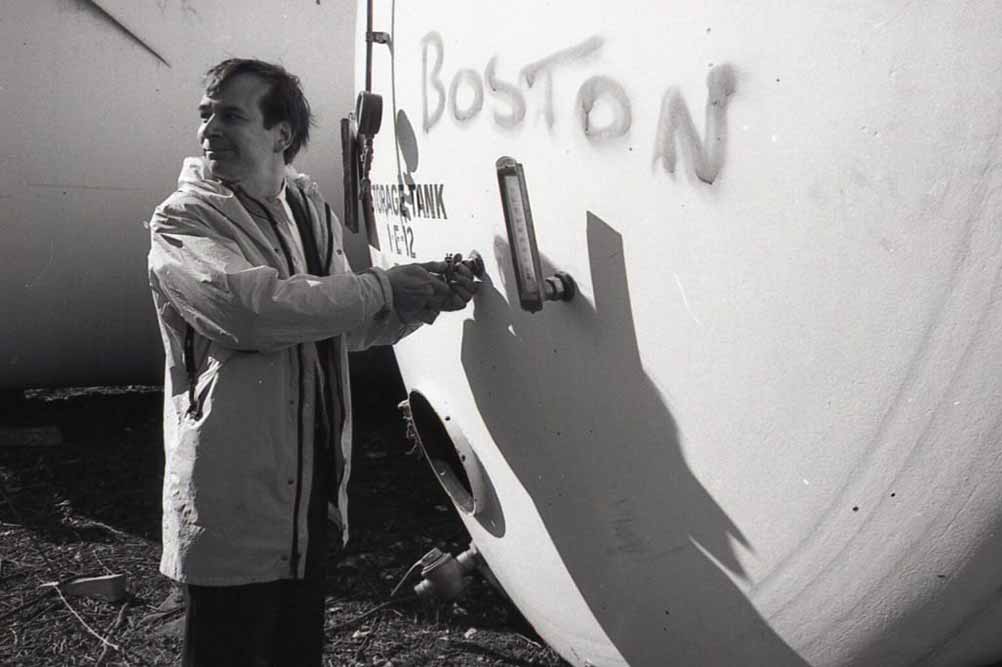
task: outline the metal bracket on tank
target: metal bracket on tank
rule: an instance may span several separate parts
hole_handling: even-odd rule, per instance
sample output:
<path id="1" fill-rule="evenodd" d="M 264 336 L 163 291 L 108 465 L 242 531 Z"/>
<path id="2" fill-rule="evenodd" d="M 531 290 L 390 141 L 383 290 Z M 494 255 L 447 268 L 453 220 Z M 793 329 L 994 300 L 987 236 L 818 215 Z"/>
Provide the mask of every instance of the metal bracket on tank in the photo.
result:
<path id="1" fill-rule="evenodd" d="M 362 90 L 358 95 L 354 112 L 341 120 L 342 162 L 344 183 L 344 214 L 346 225 L 352 232 L 358 232 L 360 215 L 364 220 L 369 241 L 378 248 L 378 234 L 376 233 L 370 180 L 369 176 L 373 155 L 373 139 L 380 129 L 383 112 L 382 96 Z"/>
<path id="2" fill-rule="evenodd" d="M 383 113 L 382 96 L 372 93 L 372 43 L 391 45 L 392 39 L 390 33 L 373 31 L 373 1 L 368 0 L 366 12 L 366 32 L 365 89 L 358 94 L 354 114 L 341 121 L 341 135 L 343 151 L 344 186 L 344 215 L 347 227 L 353 232 L 359 232 L 359 217 L 363 217 L 369 242 L 379 250 L 378 235 L 376 231 L 370 180 L 369 176 L 373 155 L 373 138 L 379 131 Z M 358 126 L 353 127 L 352 120 Z"/>

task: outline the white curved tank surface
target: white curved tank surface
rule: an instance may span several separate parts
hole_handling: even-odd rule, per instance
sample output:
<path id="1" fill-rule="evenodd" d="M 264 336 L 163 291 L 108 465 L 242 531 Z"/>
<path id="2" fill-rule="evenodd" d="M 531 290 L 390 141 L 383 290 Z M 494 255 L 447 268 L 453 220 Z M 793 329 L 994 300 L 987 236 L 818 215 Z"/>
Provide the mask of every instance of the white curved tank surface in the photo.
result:
<path id="1" fill-rule="evenodd" d="M 341 201 L 340 141 L 336 124 L 352 104 L 352 41 L 355 7 L 348 1 L 247 3 L 234 0 L 0 0 L 0 225 L 2 240 L 0 343 L 0 389 L 162 381 L 162 353 L 146 276 L 147 232 L 143 225 L 156 205 L 175 189 L 183 157 L 201 152 L 195 136 L 203 73 L 226 57 L 254 57 L 280 62 L 300 77 L 321 123 L 297 166 L 317 178 L 332 203 Z"/>
<path id="2" fill-rule="evenodd" d="M 464 312 L 447 314 L 396 347 L 419 430 L 454 447 L 450 490 L 478 549 L 508 594 L 544 638 L 575 666 L 750 665 L 983 665 L 1002 658 L 1002 430 L 1002 254 L 1002 5 L 994 2 L 633 2 L 374 2 L 370 89 L 384 100 L 371 173 L 375 261 L 406 262 L 477 250 L 487 266 L 481 292 Z M 567 272 L 578 294 L 530 313 L 520 306 L 496 165 L 505 155 L 522 165 L 543 275 Z M 356 88 L 365 87 L 365 3 L 358 10 Z"/>

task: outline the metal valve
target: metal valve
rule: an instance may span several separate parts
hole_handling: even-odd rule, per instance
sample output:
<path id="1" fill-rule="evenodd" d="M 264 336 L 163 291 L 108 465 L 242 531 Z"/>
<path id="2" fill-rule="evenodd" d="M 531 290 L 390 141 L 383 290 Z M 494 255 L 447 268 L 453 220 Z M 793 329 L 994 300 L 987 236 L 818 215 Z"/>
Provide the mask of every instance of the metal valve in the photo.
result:
<path id="1" fill-rule="evenodd" d="M 576 283 L 568 273 L 559 271 L 542 280 L 541 301 L 571 301 L 576 294 Z M 464 259 L 461 253 L 449 254 L 445 255 L 446 268 L 443 276 L 446 281 L 451 281 L 457 264 L 462 264 L 468 267 L 475 277 L 482 279 L 485 273 L 485 267 L 482 257 L 475 251 L 471 251 L 469 257 Z"/>
<path id="2" fill-rule="evenodd" d="M 576 294 L 576 284 L 571 276 L 565 272 L 557 272 L 557 273 L 544 279 L 543 286 L 543 298 L 547 301 L 569 301 L 573 299 Z"/>
<path id="3" fill-rule="evenodd" d="M 455 557 L 436 548 L 428 552 L 420 561 L 423 566 L 421 571 L 422 579 L 414 588 L 415 594 L 424 599 L 452 600 L 466 588 L 464 578 L 478 568 L 480 558 L 479 553 L 475 546 L 471 543 L 469 548 Z"/>
<path id="4" fill-rule="evenodd" d="M 451 281 L 457 265 L 462 264 L 469 268 L 475 277 L 482 279 L 485 273 L 485 266 L 481 256 L 475 251 L 471 251 L 469 257 L 464 259 L 461 253 L 450 254 L 446 254 L 445 258 L 446 268 L 444 276 L 447 281 Z"/>

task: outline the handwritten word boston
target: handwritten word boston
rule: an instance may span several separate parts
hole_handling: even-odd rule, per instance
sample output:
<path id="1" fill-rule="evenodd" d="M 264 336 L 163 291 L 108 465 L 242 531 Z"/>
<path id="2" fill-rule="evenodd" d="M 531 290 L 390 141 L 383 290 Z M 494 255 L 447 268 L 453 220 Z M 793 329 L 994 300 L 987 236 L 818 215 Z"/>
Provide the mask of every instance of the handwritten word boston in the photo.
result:
<path id="1" fill-rule="evenodd" d="M 677 87 L 671 86 L 663 93 L 653 148 L 652 168 L 662 167 L 665 172 L 675 174 L 678 151 L 685 155 L 694 174 L 704 183 L 712 184 L 718 176 L 725 160 L 727 131 L 726 110 L 729 98 L 736 91 L 736 72 L 730 64 L 712 66 L 707 76 L 708 95 L 706 105 L 704 138 L 700 138 L 690 112 Z M 433 31 L 422 37 L 422 129 L 429 134 L 443 118 L 447 106 L 454 121 L 465 124 L 477 117 L 484 108 L 485 86 L 505 109 L 494 109 L 493 120 L 498 127 L 510 130 L 524 124 L 527 108 L 526 97 L 520 85 L 500 79 L 496 73 L 498 56 L 493 56 L 486 65 L 483 76 L 473 68 L 460 68 L 451 77 L 447 91 L 442 74 L 445 58 L 445 45 L 441 34 Z M 592 144 L 597 145 L 615 140 L 627 134 L 633 125 L 632 103 L 623 85 L 610 76 L 593 75 L 580 84 L 572 109 L 582 132 Z M 604 44 L 602 37 L 594 36 L 574 45 L 557 51 L 521 68 L 518 78 L 529 90 L 541 82 L 543 91 L 542 116 L 551 129 L 555 123 L 554 94 L 554 75 L 560 66 L 586 58 L 598 52 Z M 602 114 L 595 112 L 601 107 L 610 112 Z"/>

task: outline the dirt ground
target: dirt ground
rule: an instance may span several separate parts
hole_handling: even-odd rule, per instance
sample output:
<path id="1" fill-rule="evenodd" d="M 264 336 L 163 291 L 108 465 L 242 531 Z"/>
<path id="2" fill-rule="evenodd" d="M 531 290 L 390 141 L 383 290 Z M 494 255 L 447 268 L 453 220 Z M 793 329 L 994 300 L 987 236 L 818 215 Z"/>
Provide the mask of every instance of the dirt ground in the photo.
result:
<path id="1" fill-rule="evenodd" d="M 160 492 L 163 465 L 160 430 L 161 390 L 157 387 L 134 386 L 28 391 L 20 402 L 4 401 L 0 414 L 0 665 L 175 665 L 180 650 L 179 611 L 170 599 L 171 585 L 157 571 L 159 554 Z M 504 596 L 476 576 L 458 602 L 430 604 L 409 597 L 411 579 L 394 599 L 389 594 L 415 561 L 434 546 L 455 554 L 468 547 L 468 535 L 425 462 L 405 439 L 403 422 L 395 407 L 404 390 L 382 355 L 360 362 L 366 377 L 357 379 L 352 393 L 356 406 L 356 455 L 350 503 L 353 538 L 346 550 L 332 559 L 328 577 L 325 662 L 329 665 L 499 665 L 557 667 L 566 665 L 536 634 Z M 125 574 L 129 596 L 122 602 L 60 595 L 44 583 L 106 574 Z"/>

